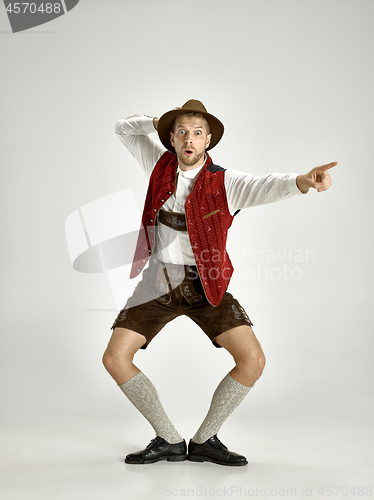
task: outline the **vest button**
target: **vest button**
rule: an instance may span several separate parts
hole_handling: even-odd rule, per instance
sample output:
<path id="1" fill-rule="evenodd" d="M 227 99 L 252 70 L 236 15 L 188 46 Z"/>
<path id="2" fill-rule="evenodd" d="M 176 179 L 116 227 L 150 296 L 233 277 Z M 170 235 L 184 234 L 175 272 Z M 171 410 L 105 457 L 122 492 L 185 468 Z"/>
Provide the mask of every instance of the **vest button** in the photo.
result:
<path id="1" fill-rule="evenodd" d="M 152 218 L 150 221 L 151 222 L 153 222 Z"/>
<path id="2" fill-rule="evenodd" d="M 163 202 L 164 202 L 164 199 L 160 200 Z"/>
<path id="3" fill-rule="evenodd" d="M 154 212 L 157 212 L 156 208 L 155 210 L 154 208 Z"/>

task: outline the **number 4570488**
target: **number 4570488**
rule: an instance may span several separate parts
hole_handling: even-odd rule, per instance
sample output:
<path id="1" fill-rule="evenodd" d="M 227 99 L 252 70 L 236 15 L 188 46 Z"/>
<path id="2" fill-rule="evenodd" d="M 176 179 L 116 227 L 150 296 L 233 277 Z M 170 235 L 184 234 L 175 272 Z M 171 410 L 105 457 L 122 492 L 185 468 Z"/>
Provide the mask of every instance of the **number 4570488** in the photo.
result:
<path id="1" fill-rule="evenodd" d="M 61 9 L 61 3 L 43 3 L 38 6 L 34 3 L 29 3 L 11 2 L 6 6 L 6 11 L 10 13 L 15 13 L 15 14 L 28 12 L 33 13 L 39 12 L 42 13 L 60 13 Z"/>

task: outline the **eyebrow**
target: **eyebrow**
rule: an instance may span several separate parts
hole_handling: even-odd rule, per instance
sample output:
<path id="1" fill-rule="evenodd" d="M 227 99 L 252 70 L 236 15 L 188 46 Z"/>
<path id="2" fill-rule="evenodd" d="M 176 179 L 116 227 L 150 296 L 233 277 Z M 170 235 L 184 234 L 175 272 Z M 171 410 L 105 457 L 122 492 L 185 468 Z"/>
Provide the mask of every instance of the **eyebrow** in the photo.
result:
<path id="1" fill-rule="evenodd" d="M 181 125 L 179 125 L 176 127 L 177 129 L 182 128 L 182 129 L 187 128 Z M 202 126 L 196 126 L 195 129 L 204 129 L 204 127 Z"/>

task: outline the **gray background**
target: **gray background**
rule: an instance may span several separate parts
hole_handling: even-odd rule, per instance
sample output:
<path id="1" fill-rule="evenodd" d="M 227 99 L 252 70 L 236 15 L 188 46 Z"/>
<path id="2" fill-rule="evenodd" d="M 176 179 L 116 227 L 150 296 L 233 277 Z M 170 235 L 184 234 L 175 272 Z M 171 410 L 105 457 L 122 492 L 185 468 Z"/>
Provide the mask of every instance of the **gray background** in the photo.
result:
<path id="1" fill-rule="evenodd" d="M 262 487 L 268 496 L 286 496 L 287 489 L 297 489 L 297 498 L 320 498 L 319 488 L 373 486 L 371 471 L 373 466 L 372 272 L 373 96 L 373 1 L 301 0 L 164 1 L 82 0 L 67 15 L 31 30 L 12 35 L 4 8 L 0 8 L 0 38 L 2 58 L 1 99 L 1 297 L 1 420 L 0 491 L 6 500 L 162 498 L 205 491 L 207 496 L 219 496 L 219 488 L 240 488 L 255 497 Z M 164 462 L 147 467 L 124 466 L 122 459 L 129 452 L 142 448 L 153 436 L 153 430 L 122 395 L 100 363 L 116 313 L 112 294 L 105 274 L 82 274 L 73 270 L 67 250 L 64 225 L 68 215 L 86 203 L 119 190 L 133 188 L 140 213 L 148 181 L 114 133 L 115 121 L 131 114 L 159 115 L 191 98 L 199 99 L 226 124 L 225 137 L 211 153 L 216 164 L 261 175 L 270 172 L 303 172 L 332 160 L 340 163 L 331 171 L 333 186 L 326 193 L 311 192 L 277 204 L 242 211 L 230 231 L 229 251 L 236 271 L 229 287 L 245 308 L 268 358 L 265 372 L 247 398 L 224 425 L 219 436 L 232 449 L 247 455 L 250 464 L 239 470 L 208 464 L 171 464 Z M 226 351 L 214 349 L 203 333 L 183 317 L 168 325 L 146 351 L 138 354 L 135 361 L 156 386 L 167 412 L 186 440 L 192 436 L 207 411 L 213 390 L 234 364 Z M 284 265 L 297 270 L 298 279 L 273 278 Z M 280 252 L 274 262 L 264 262 L 252 252 Z M 315 259 L 295 263 L 293 250 L 304 256 L 311 250 Z M 350 498 L 343 489 L 333 489 L 333 498 Z"/>

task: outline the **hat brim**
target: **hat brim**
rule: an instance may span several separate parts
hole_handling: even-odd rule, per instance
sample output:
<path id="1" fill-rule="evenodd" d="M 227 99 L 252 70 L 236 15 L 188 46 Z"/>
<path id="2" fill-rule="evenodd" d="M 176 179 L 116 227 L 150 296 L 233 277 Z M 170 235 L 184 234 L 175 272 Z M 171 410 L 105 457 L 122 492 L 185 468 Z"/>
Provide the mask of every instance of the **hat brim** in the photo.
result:
<path id="1" fill-rule="evenodd" d="M 207 121 L 210 127 L 210 132 L 212 135 L 210 143 L 206 150 L 209 150 L 216 146 L 223 136 L 224 130 L 224 126 L 221 121 L 209 113 L 194 109 L 185 108 L 181 109 L 174 109 L 165 113 L 165 114 L 161 116 L 158 122 L 158 135 L 163 145 L 171 152 L 175 153 L 175 150 L 170 141 L 170 136 L 171 128 L 177 116 L 186 113 L 197 113 L 203 116 Z"/>

